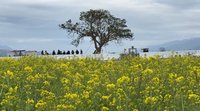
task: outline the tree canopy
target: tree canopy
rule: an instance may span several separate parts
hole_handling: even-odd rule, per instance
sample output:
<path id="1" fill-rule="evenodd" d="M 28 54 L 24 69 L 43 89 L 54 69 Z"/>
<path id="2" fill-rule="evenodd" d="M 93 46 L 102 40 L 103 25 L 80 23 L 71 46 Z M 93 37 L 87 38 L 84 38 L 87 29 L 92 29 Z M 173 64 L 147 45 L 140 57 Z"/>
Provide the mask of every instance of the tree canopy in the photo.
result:
<path id="1" fill-rule="evenodd" d="M 84 11 L 80 13 L 80 22 L 77 22 L 73 23 L 71 19 L 70 19 L 64 23 L 59 25 L 59 27 L 65 30 L 66 30 L 69 35 L 71 34 L 73 35 L 72 38 L 73 39 L 71 43 L 76 46 L 78 46 L 81 40 L 82 40 L 86 37 L 89 37 L 94 44 L 95 49 L 94 53 L 101 53 L 102 47 L 108 45 L 109 42 L 112 41 L 116 41 L 117 43 L 121 42 L 122 39 L 133 39 L 133 34 L 130 29 L 127 28 L 126 21 L 125 19 L 122 19 L 112 16 L 109 11 L 101 9 L 97 10 L 92 10 L 91 8 L 91 10 L 84 12 Z"/>

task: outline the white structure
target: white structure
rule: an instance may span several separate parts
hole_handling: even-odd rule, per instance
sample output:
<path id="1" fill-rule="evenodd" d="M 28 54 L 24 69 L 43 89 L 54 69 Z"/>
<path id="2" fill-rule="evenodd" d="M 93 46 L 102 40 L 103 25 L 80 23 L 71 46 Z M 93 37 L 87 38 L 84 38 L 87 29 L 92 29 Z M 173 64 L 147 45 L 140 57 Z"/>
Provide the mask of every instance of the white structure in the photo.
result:
<path id="1" fill-rule="evenodd" d="M 41 55 L 36 52 L 38 51 L 32 51 L 18 50 L 14 50 L 9 53 L 11 55 L 9 56 L 13 58 L 17 58 L 21 57 L 19 56 L 20 54 L 25 55 L 38 55 L 42 57 L 43 56 L 49 57 L 53 57 L 59 59 L 63 59 L 61 58 L 67 59 L 71 59 L 86 58 L 90 58 L 103 60 L 118 59 L 120 58 L 120 53 L 106 54 L 108 53 L 100 54 L 87 54 L 89 55 L 83 54 L 78 54 L 62 55 Z M 157 52 L 151 52 L 139 53 L 139 56 L 142 57 L 149 57 L 153 56 L 158 55 L 163 58 L 166 58 L 172 56 L 179 55 L 183 56 L 184 55 L 189 55 L 200 56 L 200 50 L 184 50 L 182 51 L 173 51 Z"/>
<path id="2" fill-rule="evenodd" d="M 26 50 L 13 50 L 7 53 L 9 54 L 6 54 L 10 57 L 20 56 L 24 55 L 25 51 Z"/>
<path id="3" fill-rule="evenodd" d="M 25 55 L 37 55 L 38 54 L 37 51 L 25 51 Z"/>
<path id="4" fill-rule="evenodd" d="M 189 55 L 200 56 L 200 50 L 183 50 L 181 51 L 172 51 L 158 52 L 152 52 L 140 53 L 140 56 L 143 57 L 148 57 L 158 55 L 161 57 L 165 58 L 175 55 L 181 55 L 179 56 Z"/>
<path id="5" fill-rule="evenodd" d="M 37 51 L 33 51 L 19 50 L 13 50 L 9 52 L 8 52 L 7 56 L 12 57 L 20 56 L 33 55 L 37 55 Z"/>

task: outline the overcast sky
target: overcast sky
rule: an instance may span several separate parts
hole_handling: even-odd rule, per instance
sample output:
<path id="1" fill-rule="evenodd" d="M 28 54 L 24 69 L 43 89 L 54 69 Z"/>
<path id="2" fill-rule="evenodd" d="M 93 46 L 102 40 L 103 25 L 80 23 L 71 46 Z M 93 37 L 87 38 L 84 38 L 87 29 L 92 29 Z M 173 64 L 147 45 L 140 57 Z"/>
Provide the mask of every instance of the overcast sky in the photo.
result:
<path id="1" fill-rule="evenodd" d="M 71 40 L 66 37 L 67 36 L 65 31 L 60 29 L 58 25 L 65 22 L 66 20 L 71 19 L 75 22 L 78 21 L 79 16 L 81 11 L 87 11 L 90 9 L 105 9 L 110 11 L 115 17 L 123 18 L 127 20 L 127 24 L 134 34 L 135 39 L 132 41 L 123 41 L 123 43 L 118 45 L 112 43 L 103 50 L 109 52 L 115 51 L 119 52 L 126 48 L 133 46 L 140 48 L 163 43 L 170 41 L 177 40 L 188 39 L 193 38 L 200 37 L 200 0 L 97 0 L 30 0 L 0 0 L 0 44 L 6 45 L 14 49 L 39 50 L 55 50 L 59 49 L 63 50 L 76 49 L 83 49 L 86 53 L 90 53 L 93 49 L 93 44 L 86 40 L 76 48 L 70 44 Z"/>

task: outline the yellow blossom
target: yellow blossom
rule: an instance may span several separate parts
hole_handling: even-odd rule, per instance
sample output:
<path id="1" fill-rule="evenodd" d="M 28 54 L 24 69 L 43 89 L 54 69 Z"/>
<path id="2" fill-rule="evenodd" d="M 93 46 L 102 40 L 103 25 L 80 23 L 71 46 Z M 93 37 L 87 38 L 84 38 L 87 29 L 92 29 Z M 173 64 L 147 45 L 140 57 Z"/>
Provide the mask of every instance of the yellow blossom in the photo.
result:
<path id="1" fill-rule="evenodd" d="M 88 97 L 89 99 L 90 94 L 89 96 L 90 93 L 87 91 L 83 91 L 83 96 L 82 94 L 83 98 L 87 99 Z"/>
<path id="2" fill-rule="evenodd" d="M 151 69 L 146 69 L 142 72 L 145 74 L 152 74 L 153 72 L 153 70 Z"/>
<path id="3" fill-rule="evenodd" d="M 146 97 L 145 102 L 144 100 L 145 104 L 151 104 L 152 105 L 156 103 L 157 101 L 158 100 L 154 97 Z"/>
<path id="4" fill-rule="evenodd" d="M 158 85 L 159 85 L 160 81 L 161 80 L 157 77 L 155 77 L 152 79 L 152 83 Z"/>
<path id="5" fill-rule="evenodd" d="M 45 101 L 41 100 L 39 100 L 35 105 L 36 108 L 41 109 L 45 109 L 47 104 Z"/>
<path id="6" fill-rule="evenodd" d="M 115 84 L 108 84 L 106 85 L 107 89 L 108 90 L 113 90 L 115 88 Z"/>
<path id="7" fill-rule="evenodd" d="M 167 94 L 164 96 L 164 100 L 169 102 L 171 98 L 171 95 L 170 94 Z"/>
<path id="8" fill-rule="evenodd" d="M 196 94 L 189 94 L 188 97 L 188 99 L 192 101 L 193 103 L 200 104 L 200 96 Z"/>
<path id="9" fill-rule="evenodd" d="M 43 81 L 44 85 L 49 86 L 50 85 L 49 81 L 44 81 L 44 83 Z"/>
<path id="10" fill-rule="evenodd" d="M 30 67 L 28 66 L 24 68 L 24 70 L 31 73 L 32 71 L 33 73 L 33 69 Z"/>
<path id="11" fill-rule="evenodd" d="M 107 101 L 110 97 L 111 96 L 102 96 L 102 99 Z"/>
<path id="12" fill-rule="evenodd" d="M 117 79 L 117 85 L 121 85 L 123 83 L 129 83 L 130 82 L 130 78 L 127 76 L 122 76 L 121 78 Z"/>
<path id="13" fill-rule="evenodd" d="M 56 106 L 57 110 L 75 110 L 75 107 L 72 105 L 60 104 Z"/>
<path id="14" fill-rule="evenodd" d="M 32 99 L 27 99 L 26 103 L 29 104 L 34 104 L 34 100 Z"/>
<path id="15" fill-rule="evenodd" d="M 177 78 L 176 79 L 175 81 L 179 83 L 180 82 L 184 81 L 184 77 L 182 76 L 181 76 Z"/>
<path id="16" fill-rule="evenodd" d="M 70 99 L 74 99 L 78 98 L 78 95 L 74 93 L 66 93 L 64 97 Z"/>
<path id="17" fill-rule="evenodd" d="M 18 87 L 16 85 L 14 88 L 10 87 L 9 89 L 9 93 L 13 93 L 17 92 Z"/>
<path id="18" fill-rule="evenodd" d="M 51 92 L 46 90 L 42 90 L 40 95 L 43 97 L 45 97 L 47 99 L 51 100 L 55 98 L 55 94 Z"/>
<path id="19" fill-rule="evenodd" d="M 140 111 L 137 109 L 133 109 L 133 111 Z"/>
<path id="20" fill-rule="evenodd" d="M 9 70 L 6 70 L 8 71 L 4 74 L 6 75 L 10 78 L 12 79 L 14 77 L 14 73 Z"/>
<path id="21" fill-rule="evenodd" d="M 103 106 L 101 110 L 102 111 L 109 111 L 109 108 L 104 106 Z"/>

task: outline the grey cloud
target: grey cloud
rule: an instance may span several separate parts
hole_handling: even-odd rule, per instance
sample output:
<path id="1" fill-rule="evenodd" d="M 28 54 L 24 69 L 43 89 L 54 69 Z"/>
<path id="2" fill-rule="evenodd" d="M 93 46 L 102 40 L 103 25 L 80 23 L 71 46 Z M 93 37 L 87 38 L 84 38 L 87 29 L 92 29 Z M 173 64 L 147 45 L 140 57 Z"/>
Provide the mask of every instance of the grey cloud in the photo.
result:
<path id="1" fill-rule="evenodd" d="M 195 0 L 136 0 L 132 1 L 128 0 L 112 0 L 108 1 L 106 0 L 98 1 L 88 0 L 84 1 L 78 0 L 50 0 L 48 3 L 48 0 L 43 0 L 43 2 L 40 0 L 31 1 L 25 0 L 14 0 L 15 2 L 11 2 L 6 0 L 2 0 L 0 8 L 0 39 L 7 42 L 14 47 L 22 47 L 31 44 L 32 46 L 29 45 L 29 48 L 33 47 L 38 39 L 38 46 L 45 47 L 43 44 L 52 45 L 50 44 L 54 43 L 47 40 L 52 40 L 58 41 L 51 47 L 57 47 L 54 45 L 64 46 L 70 44 L 70 39 L 67 39 L 65 31 L 59 29 L 58 24 L 62 23 L 71 18 L 74 21 L 78 21 L 79 15 L 81 11 L 85 11 L 91 8 L 100 9 L 98 8 L 108 9 L 111 13 L 117 17 L 123 18 L 127 20 L 128 27 L 135 33 L 135 41 L 127 41 L 119 47 L 128 47 L 131 45 L 135 44 L 139 47 L 144 47 L 150 44 L 158 44 L 162 42 L 180 39 L 190 38 L 199 36 L 200 34 L 198 30 L 200 30 L 200 8 L 198 7 L 199 1 Z M 86 40 L 86 44 L 83 43 L 82 47 L 89 47 Z M 116 45 L 111 44 L 109 49 Z M 59 38 L 67 41 L 56 40 Z M 18 45 L 13 45 L 18 41 Z M 21 43 L 19 46 L 19 42 Z M 59 44 L 62 43 L 63 45 Z"/>
<path id="2" fill-rule="evenodd" d="M 185 9 L 189 8 L 193 8 L 199 6 L 200 2 L 199 0 L 155 0 L 159 3 L 164 4 L 177 8 Z"/>

